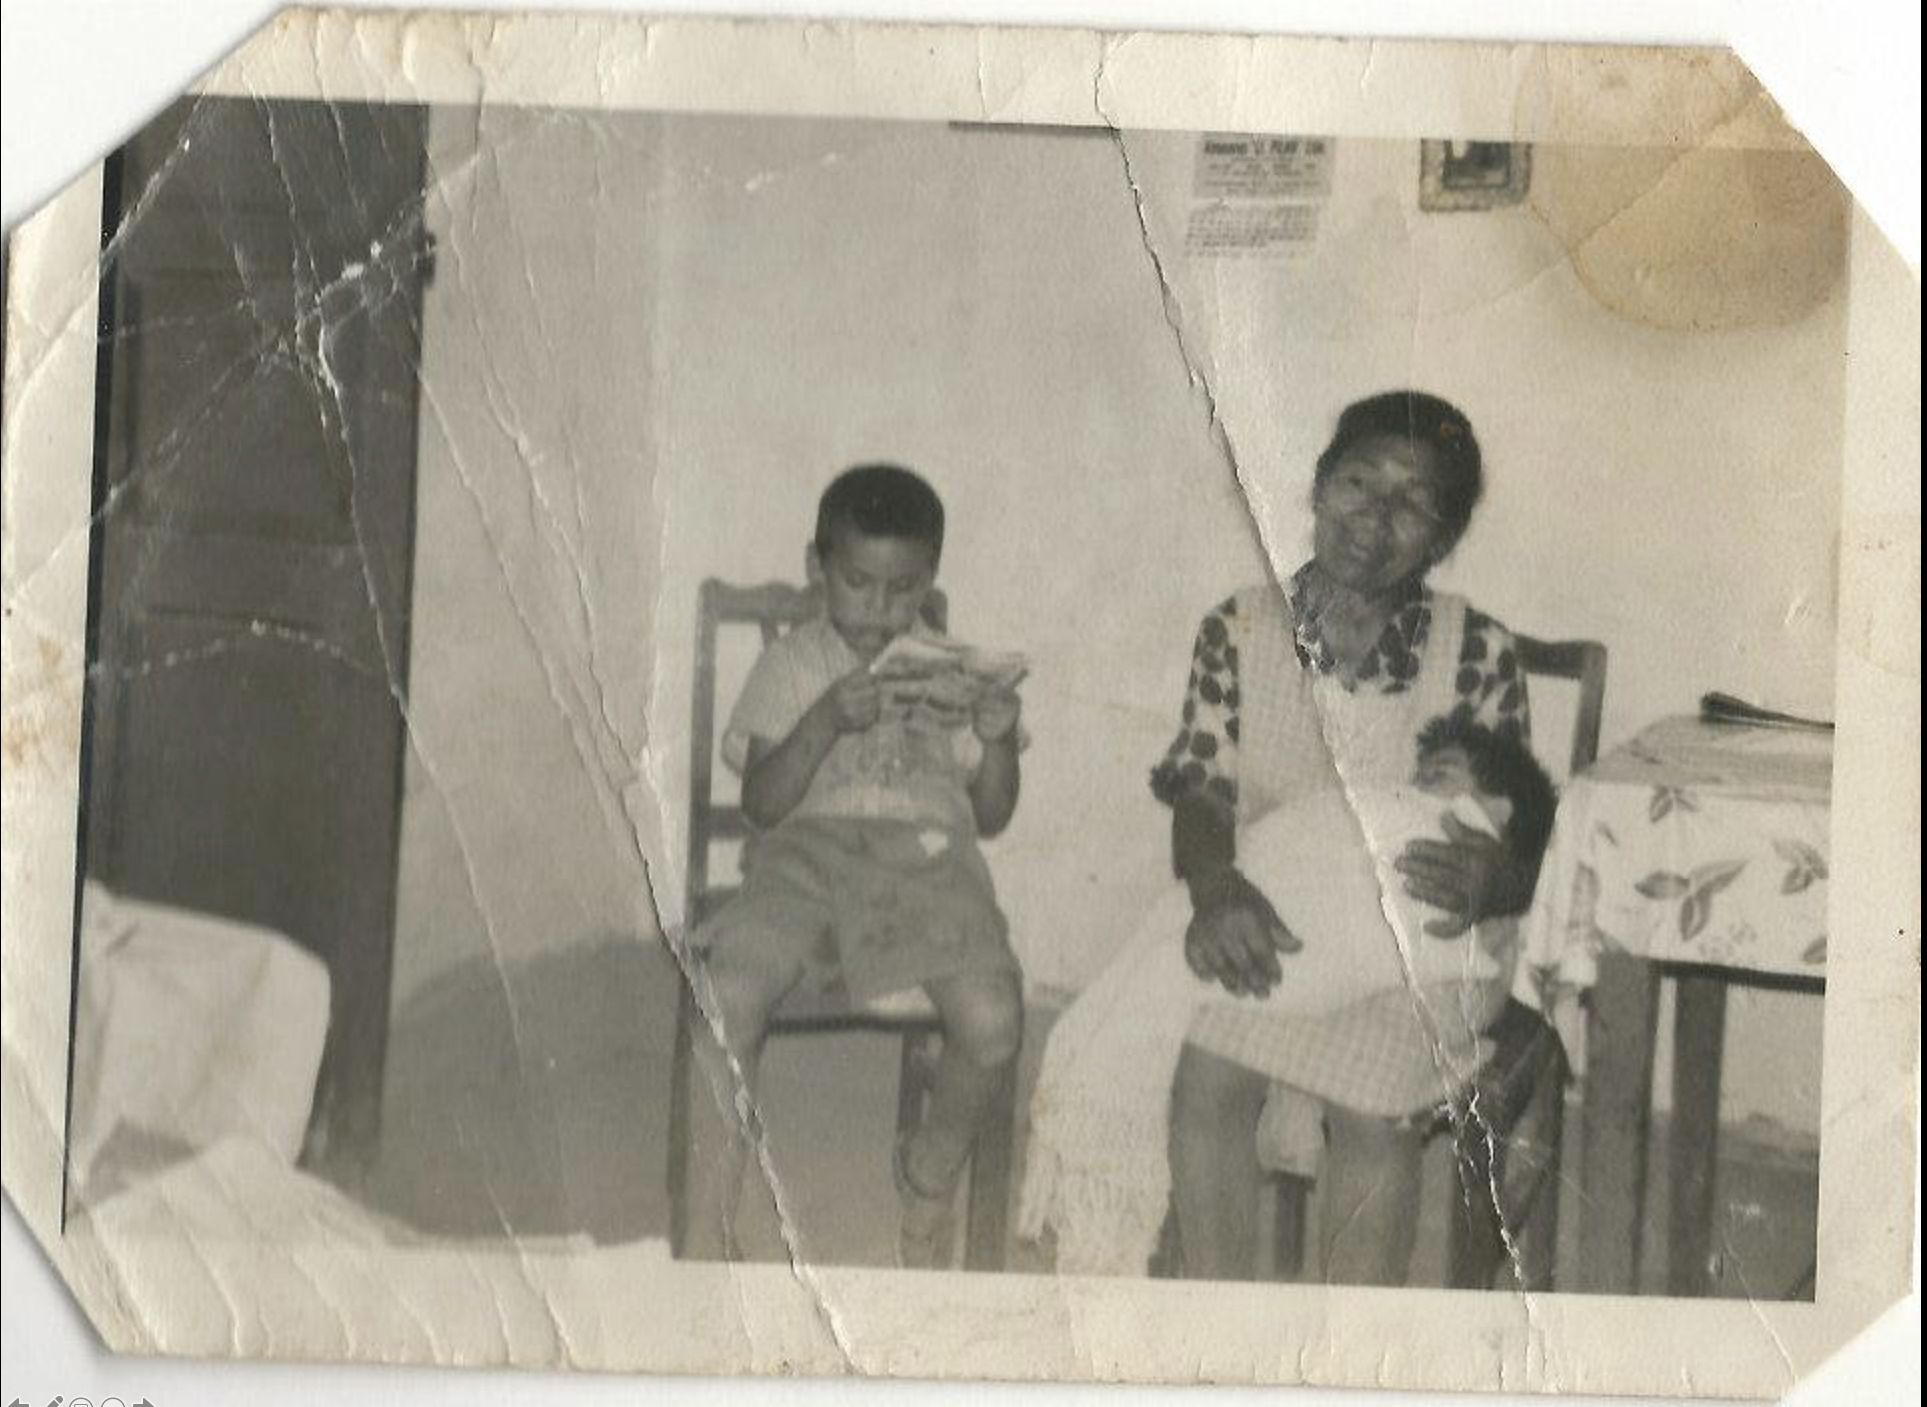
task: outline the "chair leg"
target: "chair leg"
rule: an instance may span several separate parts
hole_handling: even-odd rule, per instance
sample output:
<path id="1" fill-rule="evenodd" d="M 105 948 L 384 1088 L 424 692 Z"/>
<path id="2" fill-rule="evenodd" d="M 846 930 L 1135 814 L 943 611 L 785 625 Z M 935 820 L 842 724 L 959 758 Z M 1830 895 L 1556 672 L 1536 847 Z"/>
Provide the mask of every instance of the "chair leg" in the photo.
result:
<path id="1" fill-rule="evenodd" d="M 1302 1279 L 1306 1263 L 1308 1207 L 1311 1182 L 1307 1179 L 1287 1174 L 1279 1177 L 1274 1209 L 1272 1279 L 1293 1282 Z"/>
<path id="2" fill-rule="evenodd" d="M 971 1270 L 1000 1270 L 1004 1268 L 1011 1180 L 1016 1094 L 1015 1067 L 1005 1071 L 995 1098 L 973 1145 L 970 1163 L 964 1268 Z"/>
<path id="3" fill-rule="evenodd" d="M 681 1258 L 687 1237 L 687 1193 L 690 1153 L 690 1105 L 693 1071 L 693 998 L 686 977 L 679 981 L 679 994 L 671 1058 L 667 1147 L 667 1187 L 669 1203 L 669 1237 L 672 1257 Z"/>
<path id="4" fill-rule="evenodd" d="M 964 1265 L 970 1270 L 1000 1270 L 1005 1267 L 1016 1097 L 1015 1069 L 1005 1075 L 970 1152 L 965 1229 Z M 909 1139 L 920 1126 L 941 1053 L 941 1035 L 933 1029 L 906 1030 L 900 1046 L 897 1127 L 898 1139 Z"/>
<path id="5" fill-rule="evenodd" d="M 1459 1201 L 1449 1221 L 1448 1284 L 1451 1288 L 1490 1289 L 1502 1266 L 1510 1265 L 1512 1282 L 1526 1291 L 1541 1292 L 1552 1289 L 1557 1244 L 1557 1221 L 1566 1064 L 1556 1044 L 1543 1047 L 1525 1106 L 1504 1126 L 1508 1111 L 1488 1101 L 1490 1112 L 1476 1107 L 1459 1118 L 1453 1130 Z"/>
<path id="6" fill-rule="evenodd" d="M 904 1031 L 900 1045 L 897 1118 L 896 1124 L 898 1140 L 909 1139 L 920 1127 L 933 1076 L 935 1061 L 931 1047 L 939 1037 L 932 1031 L 912 1028 Z"/>
<path id="7" fill-rule="evenodd" d="M 1449 1220 L 1447 1287 L 1458 1289 L 1489 1289 L 1506 1253 L 1503 1196 L 1505 1154 L 1504 1131 L 1494 1130 L 1483 1116 L 1475 1111 L 1459 1115 L 1453 1127 L 1456 1202 Z"/>
<path id="8" fill-rule="evenodd" d="M 1168 1208 L 1148 1269 L 1150 1279 L 1184 1279 L 1184 1267 L 1175 1200 Z"/>
<path id="9" fill-rule="evenodd" d="M 1530 1162 L 1530 1186 L 1520 1190 L 1521 1224 L 1519 1239 L 1520 1270 L 1524 1289 L 1537 1293 L 1549 1293 L 1555 1288 L 1564 1123 L 1565 1064 L 1560 1059 L 1541 1096 L 1544 1102 L 1533 1117 L 1538 1133 L 1529 1150 L 1520 1150 L 1529 1156 L 1514 1159 L 1515 1166 Z"/>

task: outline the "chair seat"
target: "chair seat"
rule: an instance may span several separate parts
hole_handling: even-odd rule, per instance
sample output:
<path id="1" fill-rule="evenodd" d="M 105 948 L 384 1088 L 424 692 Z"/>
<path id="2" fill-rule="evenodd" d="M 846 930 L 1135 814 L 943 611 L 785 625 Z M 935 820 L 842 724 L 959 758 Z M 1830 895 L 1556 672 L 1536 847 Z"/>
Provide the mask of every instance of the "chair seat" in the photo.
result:
<path id="1" fill-rule="evenodd" d="M 936 1022 L 939 1018 L 936 1008 L 921 990 L 914 989 L 888 994 L 862 1007 L 862 1015 L 889 1021 L 925 1021 Z"/>
<path id="2" fill-rule="evenodd" d="M 784 1000 L 771 1017 L 771 1029 L 801 1029 L 831 1025 L 888 1029 L 939 1025 L 938 1013 L 925 994 L 917 987 L 892 993 L 857 1006 L 841 988 L 821 989 L 801 985 Z"/>

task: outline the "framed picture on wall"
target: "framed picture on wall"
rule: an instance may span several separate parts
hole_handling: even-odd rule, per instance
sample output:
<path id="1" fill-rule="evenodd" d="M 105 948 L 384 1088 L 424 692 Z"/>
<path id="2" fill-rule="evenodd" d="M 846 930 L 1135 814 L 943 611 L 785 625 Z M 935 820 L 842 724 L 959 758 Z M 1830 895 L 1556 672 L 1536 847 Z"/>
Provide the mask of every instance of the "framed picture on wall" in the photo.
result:
<path id="1" fill-rule="evenodd" d="M 1420 209 L 1432 212 L 1479 211 L 1521 204 L 1528 190 L 1530 170 L 1530 145 L 1518 143 L 1429 140 L 1421 140 Z"/>

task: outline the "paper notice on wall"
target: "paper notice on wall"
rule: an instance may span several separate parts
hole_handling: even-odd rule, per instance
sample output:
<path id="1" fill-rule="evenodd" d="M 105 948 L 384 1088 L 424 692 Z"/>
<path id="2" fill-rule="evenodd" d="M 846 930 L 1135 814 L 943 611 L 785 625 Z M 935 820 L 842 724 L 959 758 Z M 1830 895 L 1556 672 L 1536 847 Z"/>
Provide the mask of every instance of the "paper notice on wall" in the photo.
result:
<path id="1" fill-rule="evenodd" d="M 1319 211 L 1331 191 L 1332 142 L 1328 138 L 1254 134 L 1200 134 L 1195 160 L 1192 204 L 1186 228 L 1186 250 L 1194 257 L 1278 256 L 1306 248 L 1316 238 Z"/>

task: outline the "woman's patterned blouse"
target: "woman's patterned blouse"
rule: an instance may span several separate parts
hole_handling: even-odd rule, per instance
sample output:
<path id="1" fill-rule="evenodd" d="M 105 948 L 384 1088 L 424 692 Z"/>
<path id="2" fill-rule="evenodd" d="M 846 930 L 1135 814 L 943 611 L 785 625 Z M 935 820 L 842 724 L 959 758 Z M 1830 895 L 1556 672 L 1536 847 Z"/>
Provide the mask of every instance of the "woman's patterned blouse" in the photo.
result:
<path id="1" fill-rule="evenodd" d="M 1198 630 L 1178 735 L 1150 776 L 1153 795 L 1166 804 L 1202 788 L 1231 806 L 1236 806 L 1241 664 L 1227 624 L 1236 614 L 1235 600 L 1226 600 L 1207 615 Z M 1481 723 L 1507 738 L 1528 742 L 1523 678 L 1511 633 L 1493 619 L 1468 606 L 1456 683 L 1458 701 L 1453 715 Z M 1421 583 L 1414 583 L 1357 672 L 1357 687 L 1400 693 L 1416 678 L 1431 622 L 1431 594 Z M 1302 628 L 1295 644 L 1300 666 L 1328 673 L 1335 667 L 1330 646 L 1312 630 Z M 1303 568 L 1291 581 L 1292 617 L 1302 620 Z"/>

